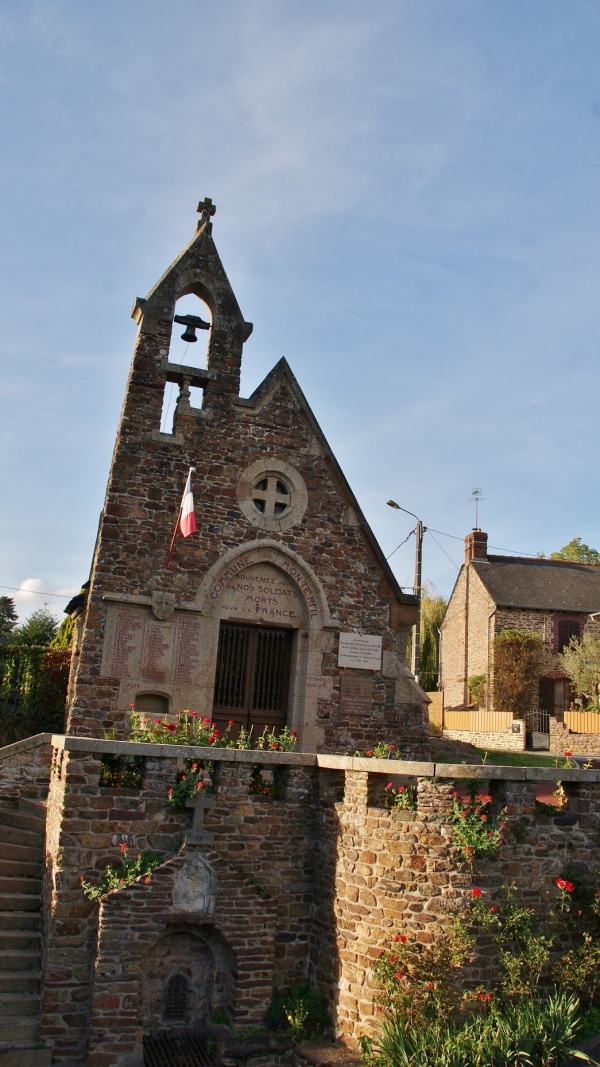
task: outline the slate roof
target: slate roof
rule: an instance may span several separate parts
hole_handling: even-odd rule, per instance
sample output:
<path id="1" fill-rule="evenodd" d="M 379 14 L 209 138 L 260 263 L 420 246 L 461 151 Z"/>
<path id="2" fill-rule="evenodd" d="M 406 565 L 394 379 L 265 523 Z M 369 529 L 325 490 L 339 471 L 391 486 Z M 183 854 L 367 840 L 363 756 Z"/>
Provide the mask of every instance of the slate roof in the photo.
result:
<path id="1" fill-rule="evenodd" d="M 474 559 L 468 565 L 474 568 L 497 606 L 527 609 L 561 611 L 573 613 L 589 613 L 600 611 L 600 565 L 595 565 L 538 559 L 533 560 L 489 555 L 487 561 Z"/>

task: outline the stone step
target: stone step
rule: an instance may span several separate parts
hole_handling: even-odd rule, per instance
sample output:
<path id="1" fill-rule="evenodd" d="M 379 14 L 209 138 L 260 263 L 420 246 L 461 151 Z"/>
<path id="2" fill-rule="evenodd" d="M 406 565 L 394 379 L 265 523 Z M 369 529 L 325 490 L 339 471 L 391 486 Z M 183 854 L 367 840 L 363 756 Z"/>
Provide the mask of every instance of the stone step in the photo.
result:
<path id="1" fill-rule="evenodd" d="M 5 950 L 0 950 L 0 973 L 16 970 L 18 971 L 34 969 L 39 971 L 40 959 L 40 952 L 31 949 L 20 951 L 7 949 Z"/>
<path id="2" fill-rule="evenodd" d="M 10 1044 L 4 1041 L 0 1041 L 0 1067 L 49 1067 L 52 1059 L 52 1048 L 40 1048 L 33 1044 L 18 1043 Z"/>
<path id="3" fill-rule="evenodd" d="M 43 834 L 45 827 L 45 820 L 34 814 L 10 808 L 0 807 L 0 835 L 3 835 L 3 827 L 7 826 L 34 833 Z"/>
<path id="4" fill-rule="evenodd" d="M 39 1015 L 39 997 L 34 995 L 20 992 L 13 993 L 4 993 L 2 997 L 2 1002 L 0 1006 L 0 1018 L 11 1017 L 28 1018 Z"/>
<path id="5" fill-rule="evenodd" d="M 2 1041 L 6 1044 L 13 1042 L 34 1041 L 38 1038 L 39 1032 L 39 1019 L 36 1012 L 35 1018 L 4 1016 L 0 1014 L 0 1033 L 2 1037 Z"/>
<path id="6" fill-rule="evenodd" d="M 32 950 L 41 950 L 41 935 L 38 931 L 32 930 L 6 929 L 8 930 L 0 930 L 0 951 L 14 949 L 21 950 L 25 949 Z"/>
<path id="7" fill-rule="evenodd" d="M 35 911 L 39 912 L 41 904 L 41 899 L 39 891 L 37 894 L 9 893 L 0 893 L 0 912 L 11 911 Z"/>
<path id="8" fill-rule="evenodd" d="M 0 875 L 0 898 L 5 894 L 17 894 L 36 895 L 41 896 L 41 878 L 14 875 L 7 877 Z"/>
<path id="9" fill-rule="evenodd" d="M 18 845 L 24 845 L 37 848 L 41 848 L 43 841 L 43 833 L 20 828 L 6 824 L 0 824 L 0 840 L 3 844 L 8 843 Z"/>
<path id="10" fill-rule="evenodd" d="M 20 911 L 16 909 L 11 911 L 4 910 L 0 910 L 0 930 L 8 930 L 12 931 L 19 930 L 39 930 L 41 927 L 41 921 L 39 912 L 31 911 Z"/>
<path id="11" fill-rule="evenodd" d="M 8 858 L 4 856 L 4 849 L 2 849 L 2 858 L 0 858 L 0 879 L 5 878 L 14 878 L 16 877 L 37 879 L 41 881 L 43 870 L 41 862 L 27 861 L 20 859 Z"/>
<path id="12" fill-rule="evenodd" d="M 11 860 L 32 863 L 36 863 L 43 864 L 44 853 L 42 847 L 37 847 L 2 841 L 1 847 L 3 860 Z"/>
<path id="13" fill-rule="evenodd" d="M 0 973 L 0 997 L 5 993 L 30 993 L 39 995 L 40 989 L 40 974 L 39 970 L 32 969 L 20 971 L 16 970 Z"/>
<path id="14" fill-rule="evenodd" d="M 21 811 L 36 815 L 40 820 L 46 821 L 47 805 L 45 801 L 38 798 L 31 798 L 20 796 L 18 803 L 18 807 Z"/>

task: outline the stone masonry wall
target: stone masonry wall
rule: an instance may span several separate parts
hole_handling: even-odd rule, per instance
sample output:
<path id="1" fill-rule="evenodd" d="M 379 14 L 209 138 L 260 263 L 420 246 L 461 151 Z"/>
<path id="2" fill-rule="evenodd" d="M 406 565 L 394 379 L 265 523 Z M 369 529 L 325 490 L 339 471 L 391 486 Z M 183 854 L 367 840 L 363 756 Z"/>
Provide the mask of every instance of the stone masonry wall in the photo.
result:
<path id="1" fill-rule="evenodd" d="M 518 751 L 524 751 L 526 746 L 526 736 L 525 731 L 520 733 L 504 732 L 486 732 L 453 730 L 443 729 L 443 737 L 452 740 L 458 741 L 491 750 Z"/>
<path id="2" fill-rule="evenodd" d="M 576 754 L 600 756 L 600 733 L 575 733 L 564 723 L 558 722 L 556 718 L 550 716 L 550 751 L 561 752 L 571 750 Z"/>
<path id="3" fill-rule="evenodd" d="M 17 799 L 20 795 L 43 799 L 47 796 L 52 755 L 51 734 L 39 734 L 0 748 L 0 795 L 4 798 Z"/>
<path id="4" fill-rule="evenodd" d="M 468 687 L 469 677 L 488 673 L 488 636 L 494 605 L 474 568 L 462 566 L 442 627 L 442 677 L 445 708 L 461 707 L 467 704 L 469 698 Z"/>
<path id="5" fill-rule="evenodd" d="M 55 1041 L 55 1063 L 137 1067 L 148 1008 L 143 977 L 163 939 L 175 935 L 211 938 L 231 962 L 227 1002 L 238 1025 L 259 1025 L 272 988 L 311 977 L 328 997 L 336 1032 L 343 1043 L 355 1048 L 361 1035 L 377 1031 L 373 961 L 396 931 L 429 943 L 477 884 L 491 902 L 501 886 L 514 881 L 529 903 L 542 905 L 552 896 L 554 880 L 571 858 L 591 866 L 597 862 L 600 822 L 600 771 L 452 765 L 307 754 L 187 749 L 66 737 L 56 738 L 48 808 L 43 1035 Z M 468 867 L 453 846 L 451 811 L 454 791 L 472 781 L 493 798 L 494 810 L 506 809 L 506 840 L 497 859 Z M 107 863 L 115 864 L 123 840 L 133 849 L 153 848 L 165 857 L 152 878 L 110 895 L 99 908 L 85 899 L 79 884 L 80 874 L 96 882 Z M 214 758 L 214 794 L 205 811 L 202 830 L 190 830 L 190 813 L 173 811 L 164 800 L 183 758 Z M 142 755 L 147 761 L 141 790 L 108 789 L 97 784 L 103 753 Z M 176 902 L 178 877 L 195 855 L 210 874 L 215 889 L 181 908 Z M 540 782 L 555 784 L 559 777 L 568 796 L 569 819 L 537 815 L 534 802 Z M 390 811 L 385 808 L 386 783 L 417 786 L 417 811 Z M 259 758 L 267 774 L 279 775 L 281 800 L 250 794 L 250 773 Z M 476 962 L 472 980 L 485 980 L 485 960 Z"/>

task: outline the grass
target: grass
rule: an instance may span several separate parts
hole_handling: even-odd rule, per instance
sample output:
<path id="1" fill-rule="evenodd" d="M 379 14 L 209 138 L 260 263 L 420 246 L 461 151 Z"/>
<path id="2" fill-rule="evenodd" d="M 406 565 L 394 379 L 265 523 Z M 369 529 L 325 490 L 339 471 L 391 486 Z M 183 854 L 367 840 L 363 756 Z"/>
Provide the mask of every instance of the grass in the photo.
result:
<path id="1" fill-rule="evenodd" d="M 557 756 L 539 755 L 533 752 L 511 752 L 491 751 L 478 748 L 475 749 L 476 755 L 470 755 L 463 761 L 468 765 L 483 762 L 486 755 L 485 764 L 497 766 L 555 767 Z M 433 756 L 434 763 L 458 763 L 457 758 L 442 751 L 437 753 L 434 749 Z"/>

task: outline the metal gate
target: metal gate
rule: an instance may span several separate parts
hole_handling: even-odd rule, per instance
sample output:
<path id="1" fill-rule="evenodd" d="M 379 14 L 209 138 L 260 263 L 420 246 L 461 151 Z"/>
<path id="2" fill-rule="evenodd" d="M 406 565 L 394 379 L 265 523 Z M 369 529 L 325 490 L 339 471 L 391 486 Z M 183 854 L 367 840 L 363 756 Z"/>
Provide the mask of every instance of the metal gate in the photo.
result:
<path id="1" fill-rule="evenodd" d="M 191 1030 L 175 1030 L 161 1031 L 155 1034 L 145 1035 L 143 1041 L 143 1057 L 145 1067 L 213 1067 L 217 1062 L 209 1052 L 205 1042 L 200 1035 Z"/>
<path id="2" fill-rule="evenodd" d="M 213 706 L 213 719 L 219 726 L 233 721 L 232 730 L 254 728 L 255 735 L 261 733 L 266 725 L 272 728 L 285 726 L 287 719 L 292 637 L 293 631 L 225 623 L 221 623 L 219 639 Z"/>
<path id="3" fill-rule="evenodd" d="M 526 724 L 527 738 L 527 747 L 533 749 L 549 750 L 550 744 L 550 712 L 546 708 L 534 707 L 526 710 L 524 716 Z"/>

